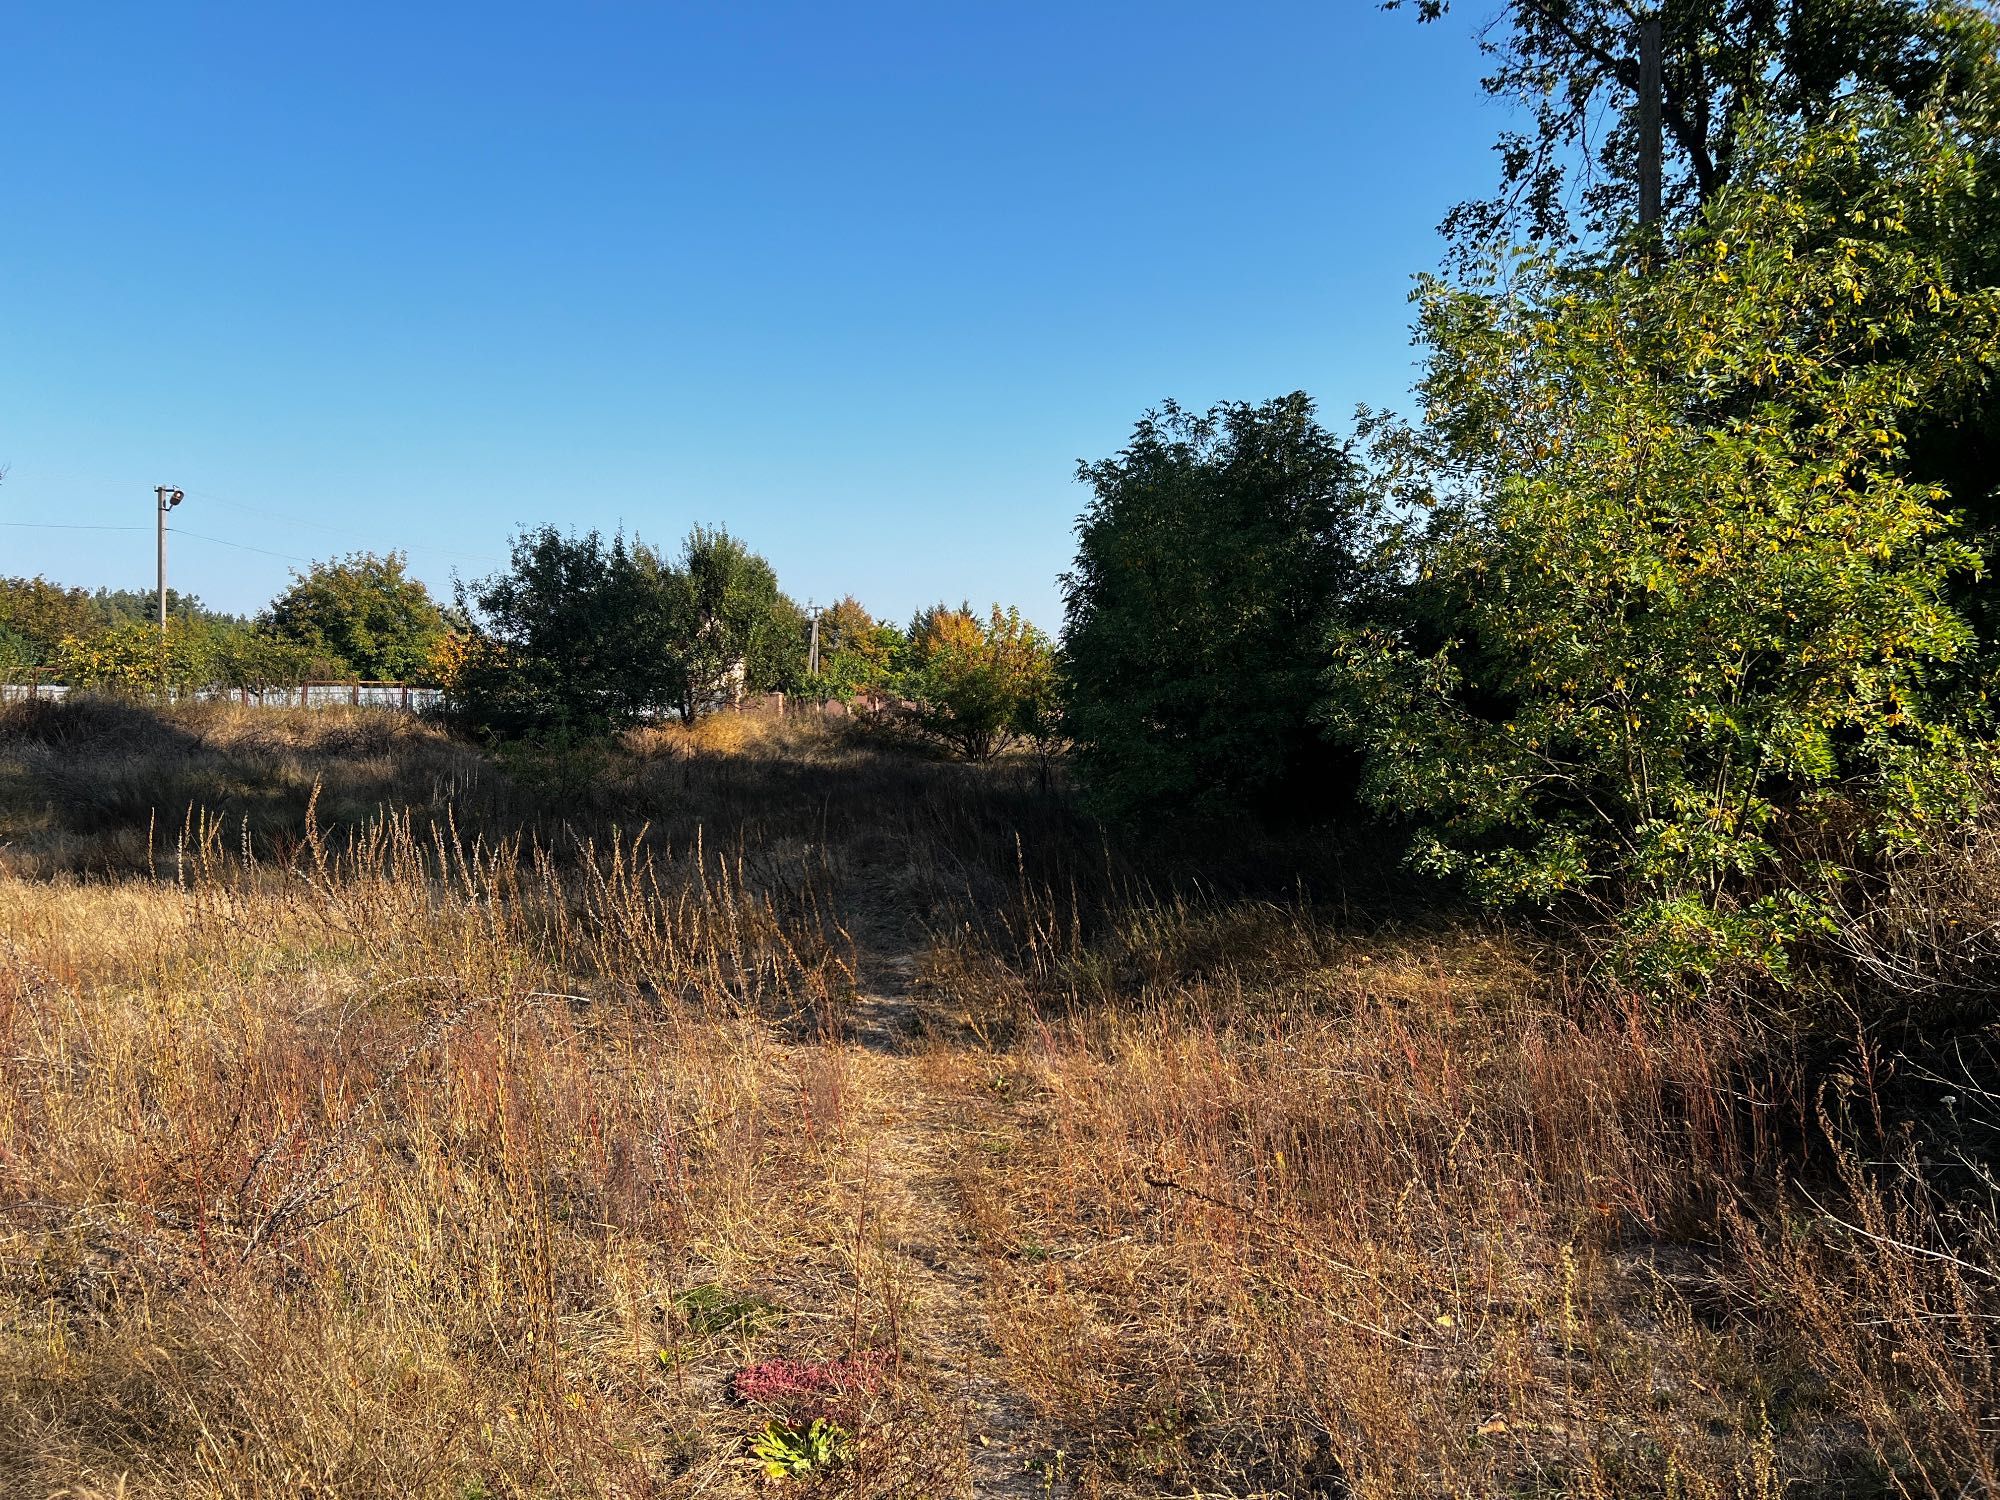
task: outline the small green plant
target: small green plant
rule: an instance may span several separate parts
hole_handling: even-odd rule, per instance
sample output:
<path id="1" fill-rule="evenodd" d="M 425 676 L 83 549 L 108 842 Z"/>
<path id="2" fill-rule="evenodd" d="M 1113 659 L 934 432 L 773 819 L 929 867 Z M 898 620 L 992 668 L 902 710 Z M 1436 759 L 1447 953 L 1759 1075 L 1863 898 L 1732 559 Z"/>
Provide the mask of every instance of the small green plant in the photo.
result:
<path id="1" fill-rule="evenodd" d="M 784 1321 L 784 1311 L 771 1303 L 753 1295 L 737 1295 L 719 1284 L 707 1283 L 688 1288 L 674 1298 L 674 1306 L 689 1331 L 697 1335 L 714 1336 L 738 1333 L 751 1336 L 769 1331 Z"/>
<path id="2" fill-rule="evenodd" d="M 1049 1458 L 1031 1458 L 1025 1466 L 1028 1472 L 1038 1475 L 1042 1481 L 1042 1490 L 1045 1495 L 1054 1495 L 1057 1486 L 1063 1482 L 1066 1474 L 1066 1450 L 1057 1447 Z"/>
<path id="3" fill-rule="evenodd" d="M 852 1438 L 846 1430 L 822 1418 L 815 1418 L 803 1430 L 781 1419 L 773 1419 L 751 1443 L 751 1456 L 759 1462 L 766 1477 L 774 1479 L 795 1478 L 831 1468 L 847 1461 L 852 1455 Z"/>

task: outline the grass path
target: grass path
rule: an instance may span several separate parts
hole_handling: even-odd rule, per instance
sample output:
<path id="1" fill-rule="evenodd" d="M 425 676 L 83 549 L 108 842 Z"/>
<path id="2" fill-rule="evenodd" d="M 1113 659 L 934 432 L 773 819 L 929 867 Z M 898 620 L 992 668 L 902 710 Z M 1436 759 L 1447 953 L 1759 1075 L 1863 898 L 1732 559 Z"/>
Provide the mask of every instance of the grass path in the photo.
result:
<path id="1" fill-rule="evenodd" d="M 943 1097 L 927 1077 L 921 1054 L 924 1017 L 908 996 L 913 956 L 897 953 L 867 964 L 846 1040 L 863 1106 L 856 1122 L 871 1176 L 870 1195 L 877 1207 L 886 1296 L 896 1305 L 907 1351 L 965 1417 L 969 1460 L 966 1494 L 998 1500 L 1061 1495 L 1042 1467 L 1048 1445 L 1038 1442 L 1028 1404 L 1010 1387 L 988 1325 L 985 1259 L 966 1221 L 952 1163 L 979 1128 L 961 1101 Z"/>

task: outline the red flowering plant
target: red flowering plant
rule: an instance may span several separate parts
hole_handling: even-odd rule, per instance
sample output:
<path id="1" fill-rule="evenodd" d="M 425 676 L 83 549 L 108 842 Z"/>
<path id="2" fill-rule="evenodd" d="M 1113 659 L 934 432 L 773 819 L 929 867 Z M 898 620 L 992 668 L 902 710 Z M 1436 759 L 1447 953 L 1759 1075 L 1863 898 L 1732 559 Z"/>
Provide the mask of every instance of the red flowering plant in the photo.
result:
<path id="1" fill-rule="evenodd" d="M 804 1361 L 781 1358 L 764 1361 L 738 1370 L 731 1379 L 731 1392 L 738 1401 L 778 1410 L 793 1418 L 823 1417 L 852 1423 L 861 1398 L 878 1393 L 885 1385 L 891 1365 L 890 1351 L 878 1348 L 821 1361 Z"/>

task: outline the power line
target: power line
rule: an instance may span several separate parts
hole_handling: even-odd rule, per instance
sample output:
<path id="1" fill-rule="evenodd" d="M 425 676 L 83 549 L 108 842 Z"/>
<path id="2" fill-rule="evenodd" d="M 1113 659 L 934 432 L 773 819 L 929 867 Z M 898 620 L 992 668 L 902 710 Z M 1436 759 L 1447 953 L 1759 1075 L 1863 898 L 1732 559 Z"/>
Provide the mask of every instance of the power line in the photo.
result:
<path id="1" fill-rule="evenodd" d="M 0 526 L 11 526 L 32 532 L 143 532 L 145 526 L 84 526 L 60 520 L 0 520 Z"/>
<path id="2" fill-rule="evenodd" d="M 269 556 L 310 566 L 314 559 L 288 554 L 189 531 L 178 527 L 169 527 L 169 531 L 175 534 L 224 546 Z"/>
<path id="3" fill-rule="evenodd" d="M 368 534 L 248 505 L 202 490 L 191 490 L 184 493 L 252 515 L 353 540 L 366 541 L 374 539 Z M 462 562 L 491 566 L 504 565 L 505 559 L 493 554 L 469 554 L 421 542 L 392 546 L 391 550 L 423 553 Z M 48 529 L 123 532 L 144 531 L 145 527 L 125 525 L 0 521 L 0 529 Z M 310 565 L 315 560 L 190 532 L 183 532 L 193 538 Z"/>
<path id="4" fill-rule="evenodd" d="M 350 528 L 329 525 L 323 522 L 294 516 L 265 507 L 252 505 L 205 490 L 188 491 L 201 499 L 249 514 L 353 540 L 367 541 L 377 539 L 369 534 Z M 395 550 L 417 551 L 455 560 L 484 564 L 496 564 L 504 561 L 496 556 L 468 554 L 427 543 L 406 543 Z"/>

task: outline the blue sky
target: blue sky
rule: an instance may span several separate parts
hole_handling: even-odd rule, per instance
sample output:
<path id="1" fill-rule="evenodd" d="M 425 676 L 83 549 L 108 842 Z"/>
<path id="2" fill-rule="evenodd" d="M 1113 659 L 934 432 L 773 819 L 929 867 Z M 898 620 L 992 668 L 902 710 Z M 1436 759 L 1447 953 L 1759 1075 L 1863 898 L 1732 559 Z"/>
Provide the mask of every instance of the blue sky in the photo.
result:
<path id="1" fill-rule="evenodd" d="M 1147 405 L 1312 392 L 1338 425 L 1357 402 L 1402 403 L 1412 374 L 1406 298 L 1412 274 L 1439 262 L 1438 219 L 1492 180 L 1496 107 L 1480 96 L 1468 18 L 1426 28 L 1360 0 L 1283 4 L 630 3 L 16 5 L 1 24 L 0 159 L 0 521 L 143 528 L 97 531 L 0 527 L 0 573 L 149 588 L 153 485 L 182 485 L 188 535 L 172 539 L 174 583 L 221 607 L 255 610 L 286 582 L 292 559 L 399 546 L 434 587 L 492 570 L 521 523 L 625 529 L 669 543 L 695 522 L 721 522 L 766 554 L 799 599 L 852 593 L 895 618 L 934 599 L 1016 602 L 1051 628 L 1083 494 L 1073 464 L 1115 451 Z"/>

